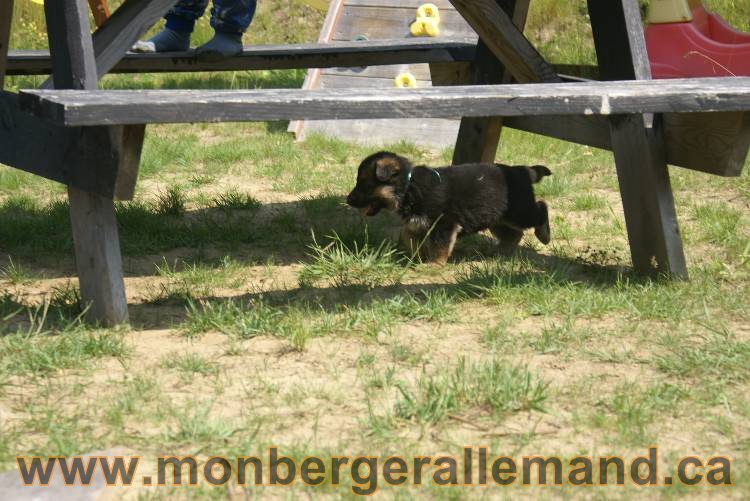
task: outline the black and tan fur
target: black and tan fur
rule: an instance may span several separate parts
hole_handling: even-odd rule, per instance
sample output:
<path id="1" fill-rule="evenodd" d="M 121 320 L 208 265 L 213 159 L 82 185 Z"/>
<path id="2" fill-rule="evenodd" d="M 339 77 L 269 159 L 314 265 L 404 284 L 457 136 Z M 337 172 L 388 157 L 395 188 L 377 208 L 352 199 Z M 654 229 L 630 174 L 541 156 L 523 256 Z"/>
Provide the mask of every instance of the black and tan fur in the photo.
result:
<path id="1" fill-rule="evenodd" d="M 356 186 L 346 200 L 350 206 L 361 209 L 366 216 L 374 216 L 383 209 L 395 210 L 405 222 L 402 237 L 413 248 L 429 234 L 428 243 L 429 256 L 432 261 L 443 264 L 448 261 L 458 237 L 489 229 L 499 239 L 501 252 L 509 254 L 515 251 L 523 235 L 523 230 L 533 228 L 538 239 L 545 244 L 549 243 L 550 235 L 547 205 L 542 201 L 536 201 L 532 185 L 552 174 L 545 166 L 515 167 L 498 164 L 470 164 L 434 169 L 423 166 L 413 166 L 406 158 L 387 152 L 379 152 L 365 159 L 359 167 Z"/>

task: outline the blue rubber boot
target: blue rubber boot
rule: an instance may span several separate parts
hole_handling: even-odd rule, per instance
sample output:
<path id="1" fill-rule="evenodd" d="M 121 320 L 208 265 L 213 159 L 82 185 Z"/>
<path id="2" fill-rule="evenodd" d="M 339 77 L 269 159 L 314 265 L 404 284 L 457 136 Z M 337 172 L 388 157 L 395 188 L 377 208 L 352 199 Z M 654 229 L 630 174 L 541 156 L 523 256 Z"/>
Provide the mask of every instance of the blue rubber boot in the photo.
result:
<path id="1" fill-rule="evenodd" d="M 243 51 L 242 37 L 242 33 L 232 33 L 216 31 L 214 37 L 205 44 L 195 49 L 200 58 L 208 60 L 218 60 L 235 56 L 239 54 Z"/>

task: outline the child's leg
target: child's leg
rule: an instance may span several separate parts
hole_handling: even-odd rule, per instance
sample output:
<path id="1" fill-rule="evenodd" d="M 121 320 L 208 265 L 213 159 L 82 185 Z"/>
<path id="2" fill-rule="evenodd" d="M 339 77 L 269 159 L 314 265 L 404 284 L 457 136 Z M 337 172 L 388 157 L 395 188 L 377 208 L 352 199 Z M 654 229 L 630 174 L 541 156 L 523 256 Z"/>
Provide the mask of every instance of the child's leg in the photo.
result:
<path id="1" fill-rule="evenodd" d="M 214 57 L 218 58 L 229 57 L 239 54 L 242 50 L 242 35 L 252 22 L 256 8 L 256 0 L 215 0 L 212 10 L 211 25 L 215 31 L 213 39 L 197 49 L 202 57 Z"/>
<path id="2" fill-rule="evenodd" d="M 211 12 L 211 26 L 218 32 L 238 34 L 244 33 L 250 25 L 253 19 L 256 9 L 256 0 L 214 0 Z"/>
<path id="3" fill-rule="evenodd" d="M 185 51 L 189 49 L 190 43 L 190 36 L 193 31 L 196 20 L 203 16 L 209 0 L 180 0 L 165 16 L 166 23 L 164 29 L 147 41 L 139 41 L 134 45 L 132 50 L 136 52 L 158 52 Z"/>

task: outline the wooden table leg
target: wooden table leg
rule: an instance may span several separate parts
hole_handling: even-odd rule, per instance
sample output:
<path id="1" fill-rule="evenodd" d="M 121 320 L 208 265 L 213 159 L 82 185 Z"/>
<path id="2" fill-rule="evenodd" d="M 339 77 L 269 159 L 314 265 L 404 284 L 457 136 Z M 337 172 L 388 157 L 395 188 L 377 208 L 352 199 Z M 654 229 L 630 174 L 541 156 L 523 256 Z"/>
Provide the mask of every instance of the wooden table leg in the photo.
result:
<path id="1" fill-rule="evenodd" d="M 637 272 L 648 275 L 668 275 L 674 278 L 687 279 L 688 275 L 677 219 L 666 160 L 662 120 L 649 115 L 614 116 L 610 119 L 613 148 L 634 268 Z M 609 80 L 651 79 L 651 75 L 638 0 L 587 0 L 602 79 Z"/>
<path id="2" fill-rule="evenodd" d="M 503 123 L 503 118 L 499 117 L 462 118 L 454 153 L 453 160 L 454 165 L 479 162 L 488 163 L 494 163 L 500 139 Z M 480 40 L 477 49 L 477 54 L 473 67 L 473 73 L 468 82 L 459 82 L 463 84 L 474 84 L 478 85 L 510 83 L 512 76 L 484 42 Z M 530 0 L 503 0 L 498 3 L 510 17 L 517 28 L 522 32 L 525 27 L 529 8 Z"/>
<path id="3" fill-rule="evenodd" d="M 118 234 L 113 200 L 69 187 L 70 213 L 82 302 L 88 307 L 88 319 L 108 326 L 126 322 L 128 318 Z M 47 22 L 54 80 L 56 88 L 96 89 L 98 80 L 92 40 L 89 28 L 86 6 L 83 0 L 72 0 L 64 2 L 45 2 L 45 13 Z"/>
<path id="4" fill-rule="evenodd" d="M 9 48 L 9 43 L 11 28 L 14 0 L 3 0 L 0 4 L 0 92 L 4 87 L 4 81 L 7 64 L 7 56 Z"/>

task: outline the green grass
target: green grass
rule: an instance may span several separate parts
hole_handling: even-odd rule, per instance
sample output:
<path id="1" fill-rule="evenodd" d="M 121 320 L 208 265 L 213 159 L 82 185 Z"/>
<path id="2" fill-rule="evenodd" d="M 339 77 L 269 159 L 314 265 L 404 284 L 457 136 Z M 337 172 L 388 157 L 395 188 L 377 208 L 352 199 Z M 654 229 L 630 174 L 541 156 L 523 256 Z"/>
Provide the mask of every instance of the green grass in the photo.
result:
<path id="1" fill-rule="evenodd" d="M 82 369 L 91 367 L 97 360 L 106 357 L 125 358 L 130 354 L 130 350 L 122 334 L 110 331 L 88 331 L 76 325 L 72 325 L 55 334 L 44 330 L 41 324 L 44 320 L 39 320 L 40 324 L 31 326 L 27 331 L 6 335 L 0 338 L 0 374 L 21 375 L 49 375 L 64 369 Z"/>
<path id="2" fill-rule="evenodd" d="M 330 284 L 334 287 L 346 287 L 354 285 L 359 285 L 367 287 L 388 286 L 400 283 L 407 269 L 401 261 L 400 256 L 392 241 L 383 240 L 377 245 L 370 245 L 368 234 L 365 234 L 364 243 L 360 244 L 356 242 L 350 245 L 346 244 L 338 234 L 334 233 L 329 239 L 328 245 L 320 245 L 313 234 L 313 243 L 310 247 L 310 264 L 305 265 L 299 276 L 299 282 L 302 287 L 313 287 L 320 284 Z"/>
<path id="3" fill-rule="evenodd" d="M 178 444 L 194 444 L 219 443 L 227 439 L 240 430 L 234 425 L 222 419 L 213 418 L 208 415 L 212 412 L 213 403 L 209 401 L 202 402 L 188 402 L 185 406 L 179 407 L 173 410 L 174 427 L 170 427 L 163 438 L 167 443 Z"/>
<path id="4" fill-rule="evenodd" d="M 541 380 L 527 368 L 508 365 L 505 361 L 495 360 L 479 364 L 471 363 L 461 360 L 457 366 L 448 372 L 435 375 L 422 375 L 413 389 L 405 384 L 397 384 L 401 397 L 395 408 L 395 414 L 402 419 L 413 419 L 418 422 L 433 423 L 446 419 L 450 414 L 473 409 L 486 409 L 498 416 L 514 412 L 533 410 L 544 411 L 543 405 L 547 397 L 547 384 Z"/>
<path id="5" fill-rule="evenodd" d="M 29 275 L 26 269 L 18 262 L 13 261 L 12 257 L 9 257 L 7 265 L 0 267 L 0 280 L 4 280 L 13 285 L 23 285 L 28 284 L 33 281 L 33 277 Z"/>
<path id="6" fill-rule="evenodd" d="M 212 206 L 225 212 L 228 213 L 239 210 L 245 210 L 254 211 L 260 209 L 261 203 L 251 195 L 246 193 L 241 193 L 238 191 L 233 189 L 217 196 L 213 201 Z"/>
<path id="7" fill-rule="evenodd" d="M 190 381 L 194 375 L 207 376 L 216 376 L 219 372 L 219 365 L 215 362 L 196 354 L 192 354 L 176 355 L 172 354 L 165 357 L 162 362 L 162 367 L 168 369 L 174 369 L 179 371 L 185 380 Z"/>
<path id="8" fill-rule="evenodd" d="M 157 276 L 167 279 L 157 287 L 153 288 L 148 297 L 149 302 L 157 304 L 171 302 L 185 303 L 213 295 L 218 288 L 231 288 L 236 289 L 243 284 L 242 275 L 244 267 L 229 256 L 225 256 L 214 262 L 204 262 L 188 263 L 175 261 L 171 266 L 164 257 L 161 264 L 156 265 Z"/>
<path id="9" fill-rule="evenodd" d="M 600 400 L 597 404 L 599 408 L 589 420 L 593 425 L 614 432 L 618 439 L 629 445 L 646 446 L 653 445 L 656 436 L 654 429 L 667 415 L 677 413 L 677 405 L 682 401 L 686 400 L 688 393 L 686 389 L 666 383 L 659 384 L 645 389 L 634 383 L 622 383 L 615 388 L 612 395 Z"/>
<path id="10" fill-rule="evenodd" d="M 705 335 L 685 337 L 685 336 L 667 335 L 661 340 L 667 351 L 656 357 L 656 364 L 659 369 L 671 375 L 683 377 L 695 377 L 708 378 L 713 385 L 728 382 L 745 382 L 750 380 L 750 373 L 745 369 L 750 366 L 750 342 L 738 339 L 736 335 L 725 329 L 718 330 L 708 329 Z"/>

